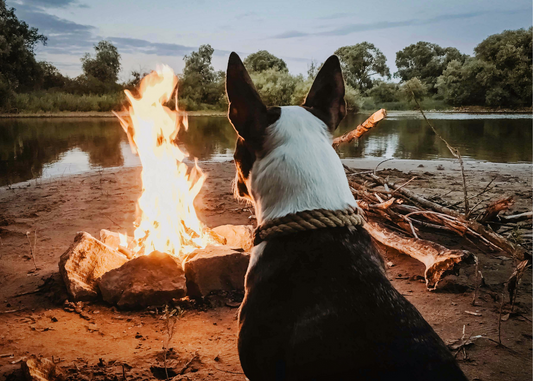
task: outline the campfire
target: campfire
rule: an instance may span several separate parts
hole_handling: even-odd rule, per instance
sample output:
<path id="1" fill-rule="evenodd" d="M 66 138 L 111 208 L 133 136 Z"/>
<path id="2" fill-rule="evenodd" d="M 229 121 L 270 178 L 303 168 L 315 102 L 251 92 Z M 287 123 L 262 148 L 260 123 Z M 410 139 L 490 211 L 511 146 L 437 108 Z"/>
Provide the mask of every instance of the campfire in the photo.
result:
<path id="1" fill-rule="evenodd" d="M 132 150 L 139 155 L 143 167 L 141 177 L 143 190 L 137 204 L 139 213 L 132 245 L 128 245 L 135 255 L 149 254 L 155 250 L 172 255 L 181 259 L 187 254 L 199 248 L 205 248 L 209 241 L 203 225 L 198 218 L 193 203 L 205 180 L 205 176 L 196 163 L 191 169 L 184 161 L 187 156 L 177 144 L 177 137 L 181 128 L 188 129 L 188 121 L 186 113 L 179 111 L 176 104 L 176 110 L 172 110 L 165 105 L 171 98 L 175 91 L 178 80 L 171 68 L 164 66 L 159 70 L 155 71 L 145 77 L 140 84 L 139 97 L 135 97 L 126 89 L 126 94 L 130 104 L 128 111 L 129 115 L 127 119 L 119 118 L 122 126 L 127 134 Z M 124 236 L 121 243 L 128 243 Z"/>
<path id="2" fill-rule="evenodd" d="M 96 298 L 101 294 L 104 300 L 125 308 L 135 308 L 168 303 L 174 299 L 186 296 L 204 296 L 212 291 L 242 289 L 249 256 L 245 251 L 251 247 L 251 227 L 226 225 L 211 230 L 199 220 L 193 203 L 203 186 L 206 176 L 199 167 L 196 159 L 187 161 L 188 155 L 178 143 L 179 132 L 188 128 L 187 114 L 177 108 L 177 87 L 178 79 L 170 67 L 164 66 L 145 77 L 141 82 L 137 97 L 125 90 L 129 105 L 126 116 L 122 117 L 115 113 L 127 135 L 132 150 L 139 156 L 142 166 L 141 179 L 143 192 L 137 202 L 137 213 L 133 238 L 121 233 L 102 230 L 98 241 L 87 233 L 79 233 L 74 243 L 61 258 L 60 269 L 70 295 L 76 300 L 84 300 Z M 167 105 L 174 95 L 176 102 L 175 110 L 171 110 Z"/>

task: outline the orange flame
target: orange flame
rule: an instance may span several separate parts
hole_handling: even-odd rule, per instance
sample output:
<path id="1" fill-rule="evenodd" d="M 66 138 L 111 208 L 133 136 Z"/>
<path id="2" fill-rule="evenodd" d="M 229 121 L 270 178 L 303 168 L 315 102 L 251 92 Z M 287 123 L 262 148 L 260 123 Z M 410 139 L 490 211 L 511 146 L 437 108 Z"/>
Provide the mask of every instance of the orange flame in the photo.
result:
<path id="1" fill-rule="evenodd" d="M 177 85 L 177 77 L 169 66 L 164 66 L 145 77 L 141 82 L 139 90 L 140 98 L 135 98 L 128 90 L 124 91 L 131 105 L 128 110 L 131 124 L 117 115 L 128 136 L 132 150 L 139 155 L 142 166 L 141 176 L 143 189 L 142 194 L 138 201 L 138 210 L 140 214 L 137 221 L 134 236 L 137 247 L 132 250 L 137 254 L 149 254 L 155 250 L 180 257 L 196 249 L 207 246 L 203 234 L 203 225 L 199 220 L 193 205 L 193 201 L 200 191 L 206 177 L 196 163 L 192 169 L 183 162 L 186 156 L 177 145 L 176 138 L 182 124 L 187 130 L 187 115 L 179 110 L 173 111 L 164 105 L 171 97 Z"/>

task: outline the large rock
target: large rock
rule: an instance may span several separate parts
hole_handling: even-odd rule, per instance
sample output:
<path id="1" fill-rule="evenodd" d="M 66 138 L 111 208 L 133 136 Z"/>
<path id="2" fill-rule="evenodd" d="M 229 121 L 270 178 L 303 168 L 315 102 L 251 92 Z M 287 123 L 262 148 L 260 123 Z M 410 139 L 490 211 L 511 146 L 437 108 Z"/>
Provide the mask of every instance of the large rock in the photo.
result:
<path id="1" fill-rule="evenodd" d="M 109 271 L 121 266 L 128 260 L 127 257 L 96 239 L 86 232 L 79 232 L 76 236 L 73 243 L 65 253 L 61 256 L 59 264 L 59 270 L 68 292 L 69 296 L 75 301 L 82 300 L 91 300 L 96 298 L 98 294 L 97 280 L 103 275 Z"/>
<path id="2" fill-rule="evenodd" d="M 169 303 L 174 298 L 183 298 L 187 293 L 185 274 L 181 265 L 170 255 L 155 251 L 150 254 L 132 259 L 119 268 L 113 270 L 103 275 L 98 283 L 103 299 L 108 303 L 117 305 L 120 309 L 140 309 L 149 306 L 157 306 Z"/>
<path id="3" fill-rule="evenodd" d="M 254 228 L 250 225 L 222 225 L 211 229 L 216 233 L 226 239 L 225 244 L 230 247 L 241 248 L 246 251 L 250 252 L 253 246 L 252 236 Z"/>
<path id="4" fill-rule="evenodd" d="M 188 296 L 197 297 L 206 296 L 213 291 L 225 291 L 240 290 L 244 289 L 244 280 L 250 258 L 250 255 L 240 249 L 233 249 L 227 246 L 208 246 L 204 249 L 199 249 L 190 254 L 184 263 L 185 274 L 187 279 Z"/>

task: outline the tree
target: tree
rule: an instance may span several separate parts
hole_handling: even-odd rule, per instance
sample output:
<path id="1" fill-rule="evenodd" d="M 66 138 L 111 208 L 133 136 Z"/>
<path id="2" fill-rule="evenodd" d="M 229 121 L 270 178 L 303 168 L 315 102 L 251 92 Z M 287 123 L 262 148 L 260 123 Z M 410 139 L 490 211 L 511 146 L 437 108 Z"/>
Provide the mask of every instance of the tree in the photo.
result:
<path id="1" fill-rule="evenodd" d="M 500 102 L 504 105 L 525 105 L 530 106 L 532 102 L 532 79 L 531 75 L 532 71 L 532 35 L 533 29 L 531 26 L 529 29 L 507 30 L 499 34 L 495 34 L 490 36 L 480 43 L 474 50 L 476 54 L 476 58 L 494 66 L 501 76 L 501 80 L 498 84 L 499 89 L 488 89 L 494 94 L 487 94 L 492 103 Z"/>
<path id="2" fill-rule="evenodd" d="M 35 48 L 39 43 L 46 44 L 47 38 L 43 35 L 38 33 L 38 29 L 29 26 L 23 21 L 18 19 L 15 13 L 15 9 L 6 7 L 5 0 L 0 0 L 0 81 L 3 83 L 2 88 L 26 90 L 31 89 L 39 78 L 41 72 L 38 64 L 35 58 Z"/>
<path id="3" fill-rule="evenodd" d="M 467 59 L 464 63 L 457 61 L 450 62 L 443 74 L 438 78 L 437 85 L 439 91 L 447 102 L 454 105 L 485 105 L 493 107 L 508 107 L 531 106 L 532 98 L 531 88 L 532 84 L 531 74 L 532 68 L 532 27 L 527 30 L 521 29 L 513 31 L 505 31 L 499 34 L 491 35 L 475 48 L 476 57 Z"/>
<path id="4" fill-rule="evenodd" d="M 375 100 L 381 102 L 394 102 L 399 100 L 398 98 L 399 88 L 398 84 L 390 82 L 386 82 L 381 80 L 376 80 L 378 81 L 374 81 L 374 85 L 371 89 L 367 91 L 367 94 Z"/>
<path id="5" fill-rule="evenodd" d="M 187 109 L 196 109 L 202 104 L 216 105 L 225 102 L 224 91 L 224 85 L 225 75 L 223 71 L 215 72 L 211 63 L 214 50 L 209 44 L 201 45 L 198 50 L 189 54 L 184 57 L 185 65 L 180 82 L 179 93 L 180 99 L 184 101 L 183 104 Z"/>
<path id="6" fill-rule="evenodd" d="M 59 89 L 65 87 L 66 81 L 67 83 L 67 78 L 61 74 L 57 68 L 52 64 L 48 62 L 42 61 L 39 64 L 42 75 L 40 83 L 40 87 L 46 90 L 54 88 Z"/>
<path id="7" fill-rule="evenodd" d="M 378 75 L 385 77 L 390 78 L 390 70 L 386 64 L 386 58 L 382 52 L 372 44 L 367 42 L 363 42 L 358 44 L 339 48 L 335 53 L 339 57 L 343 70 L 346 83 L 356 89 L 363 91 L 371 88 L 373 84 L 372 77 Z"/>
<path id="8" fill-rule="evenodd" d="M 436 85 L 437 79 L 443 72 L 451 61 L 455 60 L 463 63 L 468 56 L 461 53 L 454 47 L 443 48 L 436 44 L 421 41 L 414 44 L 410 45 L 396 53 L 396 65 L 399 71 L 394 75 L 403 81 L 407 81 L 416 77 L 426 85 L 431 92 L 437 93 Z"/>
<path id="9" fill-rule="evenodd" d="M 96 54 L 94 58 L 88 53 L 87 53 L 81 58 L 82 68 L 86 77 L 92 77 L 104 83 L 116 84 L 121 67 L 120 62 L 121 58 L 116 47 L 108 41 L 103 40 L 94 46 L 95 52 Z"/>
<path id="10" fill-rule="evenodd" d="M 427 93 L 427 87 L 416 77 L 403 83 L 400 87 L 400 92 L 403 97 L 407 102 L 411 102 L 415 99 L 420 101 L 424 98 Z"/>
<path id="11" fill-rule="evenodd" d="M 259 73 L 265 71 L 269 69 L 276 69 L 279 71 L 288 71 L 286 63 L 281 59 L 273 55 L 265 50 L 261 50 L 246 57 L 243 63 L 248 71 L 251 73 Z"/>
<path id="12" fill-rule="evenodd" d="M 254 72 L 250 73 L 251 78 L 257 90 L 265 104 L 271 106 L 281 106 L 293 104 L 293 101 L 297 102 L 301 105 L 301 99 L 293 99 L 293 97 L 297 84 L 304 81 L 303 76 L 293 76 L 288 71 L 271 68 L 261 72 Z"/>

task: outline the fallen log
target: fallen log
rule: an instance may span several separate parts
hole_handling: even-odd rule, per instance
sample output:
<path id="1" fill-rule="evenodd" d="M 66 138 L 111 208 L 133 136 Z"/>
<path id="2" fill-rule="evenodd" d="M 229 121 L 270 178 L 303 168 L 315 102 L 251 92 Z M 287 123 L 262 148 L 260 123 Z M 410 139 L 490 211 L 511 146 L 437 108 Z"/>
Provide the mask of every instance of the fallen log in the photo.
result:
<path id="1" fill-rule="evenodd" d="M 368 131 L 374 127 L 382 120 L 386 117 L 387 113 L 385 109 L 380 109 L 370 116 L 366 121 L 359 125 L 353 130 L 341 136 L 334 139 L 332 144 L 333 148 L 337 148 L 341 144 L 348 143 L 358 138 Z"/>
<path id="2" fill-rule="evenodd" d="M 469 252 L 464 250 L 450 250 L 443 246 L 431 241 L 413 238 L 404 237 L 374 222 L 369 221 L 363 226 L 375 240 L 388 247 L 390 247 L 423 263 L 426 267 L 425 274 L 426 286 L 428 290 L 435 290 L 439 282 L 446 273 L 454 270 L 456 265 L 463 262 L 471 264 L 475 263 L 476 257 Z"/>

